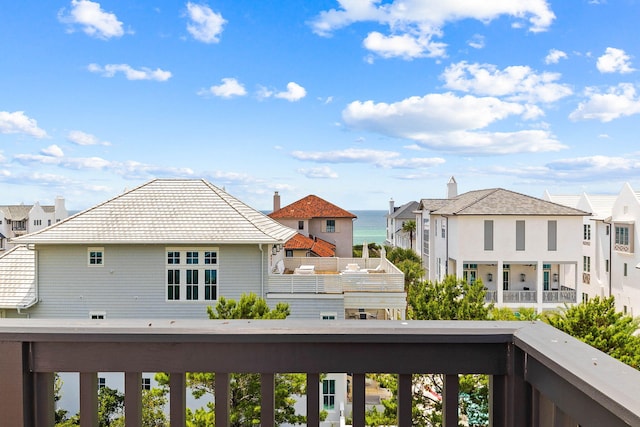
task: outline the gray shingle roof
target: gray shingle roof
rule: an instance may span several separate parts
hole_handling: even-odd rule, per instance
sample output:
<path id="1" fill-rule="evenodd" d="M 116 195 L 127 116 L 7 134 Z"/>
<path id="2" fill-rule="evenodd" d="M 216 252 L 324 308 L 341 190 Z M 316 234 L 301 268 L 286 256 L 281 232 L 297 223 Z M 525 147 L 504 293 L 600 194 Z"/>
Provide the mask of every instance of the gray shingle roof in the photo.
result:
<path id="1" fill-rule="evenodd" d="M 395 209 L 394 212 L 388 215 L 389 217 L 399 219 L 406 218 L 415 219 L 415 214 L 413 213 L 419 206 L 418 202 L 412 201 L 407 203 Z"/>
<path id="2" fill-rule="evenodd" d="M 433 214 L 446 215 L 533 215 L 556 216 L 582 216 L 591 214 L 580 210 L 500 188 L 469 191 L 451 199 L 424 199 L 421 203 L 425 208 L 431 210 Z"/>
<path id="3" fill-rule="evenodd" d="M 0 256 L 0 309 L 9 309 L 26 308 L 36 303 L 35 282 L 35 255 L 33 250 L 28 250 L 25 245 L 20 245 L 13 248 Z"/>
<path id="4" fill-rule="evenodd" d="M 186 179 L 156 179 L 42 230 L 13 240 L 22 243 L 51 244 L 211 244 L 278 243 L 283 243 L 297 232 L 283 225 L 250 207 L 224 191 L 204 180 Z"/>

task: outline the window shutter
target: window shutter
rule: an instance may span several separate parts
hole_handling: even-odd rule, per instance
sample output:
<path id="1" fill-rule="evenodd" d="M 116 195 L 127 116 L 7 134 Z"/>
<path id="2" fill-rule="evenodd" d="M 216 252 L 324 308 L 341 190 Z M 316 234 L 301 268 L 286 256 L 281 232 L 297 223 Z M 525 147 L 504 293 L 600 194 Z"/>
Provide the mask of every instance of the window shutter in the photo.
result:
<path id="1" fill-rule="evenodd" d="M 493 220 L 485 220 L 484 223 L 484 250 L 489 251 L 493 251 Z"/>
<path id="2" fill-rule="evenodd" d="M 516 250 L 519 251 L 524 251 L 525 249 L 525 221 L 523 220 L 517 220 L 516 223 Z"/>
<path id="3" fill-rule="evenodd" d="M 548 251 L 556 251 L 557 249 L 557 221 L 555 220 L 551 220 L 549 221 L 548 222 Z"/>

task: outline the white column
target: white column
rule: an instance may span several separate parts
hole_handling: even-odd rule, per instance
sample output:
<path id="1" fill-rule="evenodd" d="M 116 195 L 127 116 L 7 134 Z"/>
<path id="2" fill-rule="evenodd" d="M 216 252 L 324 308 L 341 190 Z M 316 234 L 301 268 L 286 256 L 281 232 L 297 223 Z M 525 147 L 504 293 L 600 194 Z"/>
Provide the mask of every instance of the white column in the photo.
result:
<path id="1" fill-rule="evenodd" d="M 496 288 L 497 292 L 496 297 L 496 304 L 500 305 L 501 304 L 503 303 L 503 261 L 498 261 L 497 267 L 496 278 Z"/>
<path id="2" fill-rule="evenodd" d="M 543 295 L 543 261 L 537 261 L 536 280 L 536 309 L 538 313 L 542 313 Z"/>

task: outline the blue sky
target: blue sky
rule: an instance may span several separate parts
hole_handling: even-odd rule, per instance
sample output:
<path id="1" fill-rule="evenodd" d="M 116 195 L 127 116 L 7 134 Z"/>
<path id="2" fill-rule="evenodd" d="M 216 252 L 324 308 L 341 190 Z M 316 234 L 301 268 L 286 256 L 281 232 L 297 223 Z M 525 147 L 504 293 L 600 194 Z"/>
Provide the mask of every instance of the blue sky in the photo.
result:
<path id="1" fill-rule="evenodd" d="M 633 0 L 481 0 L 356 0 L 299 2 L 240 0 L 198 2 L 158 1 L 24 0 L 0 5 L 0 204 L 52 203 L 57 194 L 65 197 L 69 209 L 85 209 L 154 178 L 179 177 L 204 178 L 258 209 L 271 209 L 274 191 L 280 192 L 283 206 L 313 193 L 347 209 L 386 209 L 391 198 L 398 204 L 422 198 L 444 197 L 448 178 L 455 175 L 460 191 L 500 187 L 540 197 L 546 189 L 555 194 L 618 193 L 625 181 L 640 189 L 640 83 L 638 69 L 640 65 L 640 6 Z"/>

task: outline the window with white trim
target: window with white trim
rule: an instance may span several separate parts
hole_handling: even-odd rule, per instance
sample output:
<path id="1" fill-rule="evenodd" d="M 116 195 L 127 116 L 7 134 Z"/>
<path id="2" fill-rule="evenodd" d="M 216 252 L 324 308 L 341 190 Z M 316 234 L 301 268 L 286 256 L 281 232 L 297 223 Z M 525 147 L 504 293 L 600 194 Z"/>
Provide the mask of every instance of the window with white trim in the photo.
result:
<path id="1" fill-rule="evenodd" d="M 590 273 L 590 256 L 583 256 L 583 271 L 588 273 L 589 271 Z"/>
<path id="2" fill-rule="evenodd" d="M 104 311 L 91 311 L 89 314 L 90 319 L 97 320 L 101 320 L 106 318 L 106 312 Z"/>
<path id="3" fill-rule="evenodd" d="M 104 248 L 100 247 L 89 247 L 87 255 L 88 255 L 88 265 L 91 267 L 100 267 L 104 265 Z"/>
<path id="4" fill-rule="evenodd" d="M 97 381 L 98 389 L 101 389 L 106 387 L 106 379 L 103 377 L 98 377 Z"/>
<path id="5" fill-rule="evenodd" d="M 142 385 L 142 390 L 151 390 L 151 378 L 148 378 L 142 377 L 142 382 L 141 387 Z"/>
<path id="6" fill-rule="evenodd" d="M 589 224 L 583 224 L 583 241 L 584 239 L 586 241 L 591 240 L 591 225 Z"/>
<path id="7" fill-rule="evenodd" d="M 321 312 L 320 315 L 321 319 L 324 320 L 336 320 L 337 318 L 337 313 L 333 312 Z"/>
<path id="8" fill-rule="evenodd" d="M 335 219 L 327 219 L 326 222 L 326 230 L 324 230 L 328 233 L 335 233 L 336 231 L 336 223 Z"/>
<path id="9" fill-rule="evenodd" d="M 168 301 L 212 301 L 217 300 L 218 292 L 218 248 L 166 248 L 166 297 Z"/>
<path id="10" fill-rule="evenodd" d="M 621 252 L 633 253 L 633 224 L 616 224 L 614 228 L 615 232 L 614 250 Z"/>
<path id="11" fill-rule="evenodd" d="M 326 379 L 322 381 L 323 395 L 323 410 L 335 410 L 335 379 Z"/>

